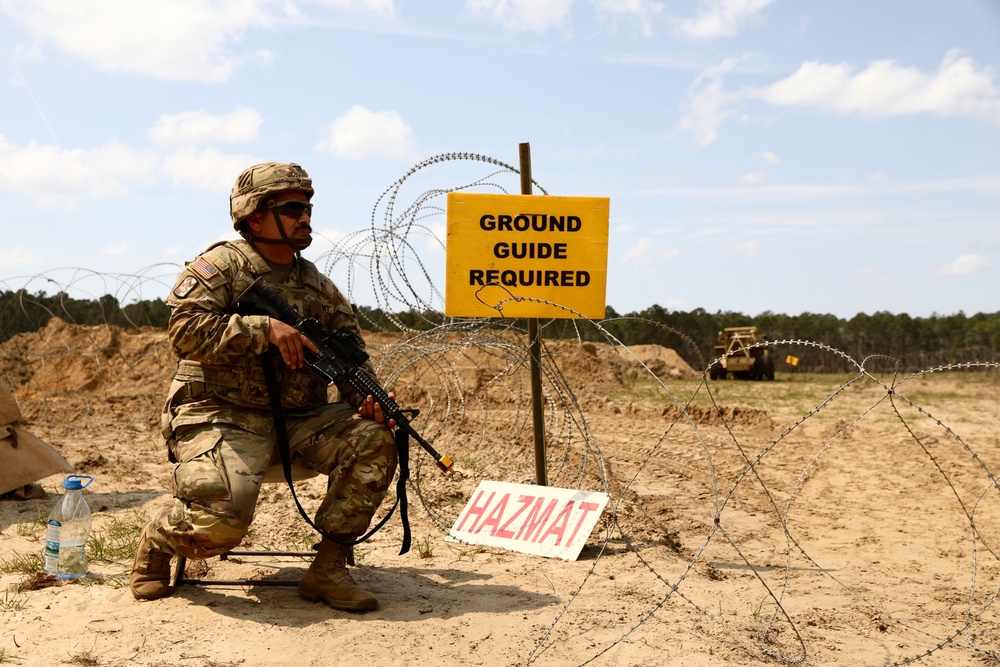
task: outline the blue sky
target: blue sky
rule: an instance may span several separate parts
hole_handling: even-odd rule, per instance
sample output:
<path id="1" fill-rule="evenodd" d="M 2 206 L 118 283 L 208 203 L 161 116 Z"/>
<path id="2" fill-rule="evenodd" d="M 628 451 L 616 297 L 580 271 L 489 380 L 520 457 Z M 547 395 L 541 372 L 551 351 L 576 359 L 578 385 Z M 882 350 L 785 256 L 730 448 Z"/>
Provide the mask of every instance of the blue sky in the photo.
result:
<path id="1" fill-rule="evenodd" d="M 854 314 L 884 311 L 920 316 L 1000 311 L 993 290 L 1000 268 L 1000 4 L 997 0 L 796 0 L 478 0 L 427 2 L 396 0 L 0 0 L 0 205 L 5 243 L 0 250 L 0 289 L 48 290 L 69 280 L 97 295 L 135 274 L 131 297 L 164 298 L 180 266 L 216 240 L 232 237 L 227 195 L 238 173 L 253 162 L 299 161 L 315 179 L 317 242 L 304 254 L 318 260 L 368 226 L 381 195 L 416 164 L 441 153 L 471 152 L 517 166 L 519 143 L 531 143 L 533 177 L 551 194 L 611 198 L 607 302 L 622 314 L 657 304 L 673 310 Z M 430 211 L 420 220 L 440 241 L 423 234 L 411 244 L 430 277 L 413 280 L 421 299 L 442 308 L 430 285 L 444 290 L 445 216 Z M 454 161 L 411 176 L 394 205 L 401 209 L 426 190 L 461 186 L 493 173 L 484 162 Z M 374 295 L 363 265 L 320 264 L 363 305 L 400 306 Z M 513 176 L 503 186 L 518 193 Z"/>

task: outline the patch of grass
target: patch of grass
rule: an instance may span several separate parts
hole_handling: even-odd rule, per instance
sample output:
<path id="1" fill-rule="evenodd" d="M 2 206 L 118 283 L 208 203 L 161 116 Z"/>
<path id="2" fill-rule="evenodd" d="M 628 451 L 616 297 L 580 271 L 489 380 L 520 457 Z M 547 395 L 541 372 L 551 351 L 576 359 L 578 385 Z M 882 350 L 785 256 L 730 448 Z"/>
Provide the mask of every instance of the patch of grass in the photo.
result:
<path id="1" fill-rule="evenodd" d="M 305 530 L 295 532 L 287 538 L 285 549 L 292 551 L 307 551 L 312 550 L 314 544 L 315 544 L 321 539 L 314 532 Z"/>
<path id="2" fill-rule="evenodd" d="M 8 653 L 6 649 L 0 649 L 0 664 L 7 663 L 13 664 L 20 663 L 22 659 L 12 654 Z"/>
<path id="3" fill-rule="evenodd" d="M 127 562 L 133 560 L 137 548 L 139 535 L 147 520 L 145 516 L 138 512 L 133 512 L 122 517 L 112 515 L 109 521 L 105 523 L 102 529 L 93 533 L 87 542 L 87 550 L 88 558 L 93 561 L 116 562 Z"/>
<path id="4" fill-rule="evenodd" d="M 47 525 L 47 517 L 41 515 L 33 519 L 25 520 L 19 520 L 16 525 L 16 534 L 21 537 L 24 537 L 33 541 L 39 541 L 45 533 Z"/>
<path id="5" fill-rule="evenodd" d="M 951 390 L 946 390 L 942 391 L 919 386 L 915 391 L 907 392 L 902 392 L 909 400 L 919 405 L 932 405 L 966 400 L 970 397 L 968 393 Z M 902 389 L 909 388 L 905 384 Z"/>
<path id="6" fill-rule="evenodd" d="M 455 562 L 459 562 L 467 558 L 474 560 L 475 556 L 489 552 L 483 545 L 448 545 L 451 550 L 456 554 Z"/>
<path id="7" fill-rule="evenodd" d="M 93 651 L 87 651 L 85 652 L 72 655 L 66 663 L 78 665 L 82 665 L 85 667 L 95 667 L 100 664 L 99 660 L 93 653 Z"/>
<path id="8" fill-rule="evenodd" d="M 44 558 L 40 552 L 34 552 L 25 554 L 19 553 L 15 553 L 9 558 L 0 559 L 0 573 L 7 574 L 13 574 L 18 573 L 25 574 L 29 574 L 42 571 L 44 567 Z"/>
<path id="9" fill-rule="evenodd" d="M 434 546 L 432 542 L 430 534 L 427 534 L 424 539 L 416 542 L 419 557 L 423 559 L 430 558 L 433 556 Z"/>
<path id="10" fill-rule="evenodd" d="M 12 597 L 10 591 L 5 591 L 3 596 L 0 600 L 0 612 L 5 613 L 11 611 L 15 612 L 22 611 L 26 605 L 28 598 L 26 597 Z"/>

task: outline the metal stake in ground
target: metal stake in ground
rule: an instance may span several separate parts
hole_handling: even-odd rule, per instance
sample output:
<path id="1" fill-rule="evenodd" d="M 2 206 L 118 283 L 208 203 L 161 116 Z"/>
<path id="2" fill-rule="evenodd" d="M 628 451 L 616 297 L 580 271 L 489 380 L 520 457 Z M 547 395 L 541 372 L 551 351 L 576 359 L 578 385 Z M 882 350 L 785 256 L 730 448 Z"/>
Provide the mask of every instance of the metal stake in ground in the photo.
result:
<path id="1" fill-rule="evenodd" d="M 547 486 L 546 460 L 545 452 L 543 406 L 541 392 L 541 378 L 540 367 L 541 345 L 538 322 L 538 318 L 527 318 L 529 345 L 532 410 L 535 451 L 536 484 L 540 486 Z M 532 195 L 532 188 L 530 153 L 530 143 L 520 143 L 519 148 L 521 195 Z"/>

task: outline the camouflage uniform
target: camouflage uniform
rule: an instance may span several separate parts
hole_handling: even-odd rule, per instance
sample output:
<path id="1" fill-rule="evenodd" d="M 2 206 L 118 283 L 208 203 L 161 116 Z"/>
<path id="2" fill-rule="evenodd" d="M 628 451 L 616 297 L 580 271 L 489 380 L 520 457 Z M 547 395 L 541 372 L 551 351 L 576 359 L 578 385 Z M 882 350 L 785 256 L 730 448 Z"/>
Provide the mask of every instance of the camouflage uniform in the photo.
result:
<path id="1" fill-rule="evenodd" d="M 298 258 L 285 282 L 276 282 L 266 261 L 248 241 L 240 240 L 213 245 L 182 272 L 167 301 L 172 309 L 168 333 L 172 349 L 180 359 L 161 420 L 171 462 L 176 463 L 172 480 L 174 501 L 152 518 L 152 543 L 166 553 L 196 559 L 220 554 L 238 545 L 250 526 L 265 469 L 279 460 L 272 414 L 260 356 L 268 345 L 268 317 L 235 315 L 234 301 L 257 277 L 263 276 L 299 313 L 317 318 L 332 330 L 345 325 L 359 332 L 358 324 L 347 298 L 310 262 Z M 272 357 L 278 380 L 293 462 L 331 477 L 329 489 L 314 519 L 331 536 L 355 536 L 365 531 L 391 484 L 397 462 L 393 434 L 386 424 L 363 418 L 356 411 L 363 398 L 347 386 L 341 387 L 340 402 L 328 403 L 328 385 L 308 369 L 288 369 L 277 352 Z M 375 377 L 370 361 L 365 370 Z"/>

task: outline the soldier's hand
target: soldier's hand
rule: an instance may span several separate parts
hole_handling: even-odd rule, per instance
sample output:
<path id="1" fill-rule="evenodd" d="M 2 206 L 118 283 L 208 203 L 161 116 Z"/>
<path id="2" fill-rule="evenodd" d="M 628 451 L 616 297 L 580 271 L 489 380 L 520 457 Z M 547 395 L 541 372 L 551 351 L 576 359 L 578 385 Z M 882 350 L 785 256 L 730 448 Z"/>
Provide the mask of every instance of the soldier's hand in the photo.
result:
<path id="1" fill-rule="evenodd" d="M 268 339 L 271 344 L 278 348 L 286 365 L 294 370 L 302 367 L 304 363 L 304 347 L 315 353 L 319 353 L 317 347 L 305 336 L 292 326 L 274 318 L 269 318 L 269 326 Z"/>
<path id="2" fill-rule="evenodd" d="M 362 402 L 358 409 L 358 413 L 365 418 L 372 419 L 380 423 L 387 423 L 390 428 L 395 428 L 396 424 L 394 419 L 387 419 L 382 410 L 381 404 L 376 403 L 373 396 L 368 395 Z M 395 401 L 395 393 L 390 391 L 386 393 L 392 401 Z"/>

